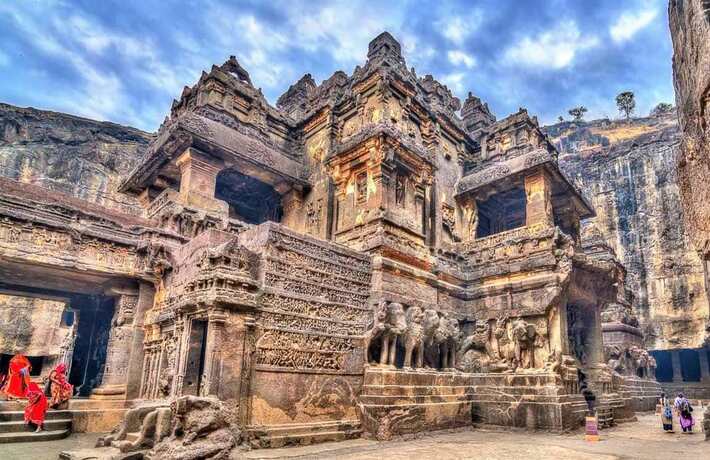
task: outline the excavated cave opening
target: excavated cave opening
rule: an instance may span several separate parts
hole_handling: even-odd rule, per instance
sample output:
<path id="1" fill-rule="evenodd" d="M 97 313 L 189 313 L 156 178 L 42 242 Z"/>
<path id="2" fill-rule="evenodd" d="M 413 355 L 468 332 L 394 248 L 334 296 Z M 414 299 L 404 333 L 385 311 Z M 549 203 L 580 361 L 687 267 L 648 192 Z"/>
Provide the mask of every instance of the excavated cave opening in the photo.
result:
<path id="1" fill-rule="evenodd" d="M 234 169 L 226 169 L 218 174 L 216 181 L 216 188 L 215 197 L 228 203 L 230 218 L 237 219 L 250 224 L 259 224 L 269 221 L 280 222 L 283 214 L 280 196 L 273 187 L 257 179 L 246 175 Z"/>
<path id="2" fill-rule="evenodd" d="M 477 201 L 478 217 L 478 223 L 476 231 L 476 237 L 479 238 L 485 237 L 524 226 L 526 222 L 526 195 L 523 187 L 516 187 L 508 191 L 497 193 L 482 201 Z"/>

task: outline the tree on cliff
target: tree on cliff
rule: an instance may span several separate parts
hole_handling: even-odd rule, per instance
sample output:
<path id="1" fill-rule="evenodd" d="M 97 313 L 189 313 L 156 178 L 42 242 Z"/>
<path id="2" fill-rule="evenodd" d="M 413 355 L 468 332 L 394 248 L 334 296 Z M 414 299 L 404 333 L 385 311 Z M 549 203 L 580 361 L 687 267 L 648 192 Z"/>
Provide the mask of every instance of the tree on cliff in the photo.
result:
<path id="1" fill-rule="evenodd" d="M 629 119 L 635 108 L 635 100 L 634 93 L 629 91 L 620 93 L 616 97 L 616 103 L 620 112 L 623 112 L 626 118 Z"/>
<path id="2" fill-rule="evenodd" d="M 584 115 L 588 110 L 585 106 L 580 106 L 570 109 L 568 112 L 573 118 L 576 122 L 582 121 Z"/>
<path id="3" fill-rule="evenodd" d="M 672 104 L 661 102 L 653 108 L 651 112 L 650 111 L 650 116 L 659 116 L 671 113 L 675 110 Z"/>

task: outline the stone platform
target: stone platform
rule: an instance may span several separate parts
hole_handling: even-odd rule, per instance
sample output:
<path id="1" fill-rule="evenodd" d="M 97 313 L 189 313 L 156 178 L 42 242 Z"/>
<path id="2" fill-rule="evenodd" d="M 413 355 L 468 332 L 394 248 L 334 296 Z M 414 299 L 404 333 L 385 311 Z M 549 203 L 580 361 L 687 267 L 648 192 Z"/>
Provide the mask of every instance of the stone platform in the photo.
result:
<path id="1" fill-rule="evenodd" d="M 370 367 L 365 371 L 363 390 L 359 398 L 359 405 L 365 436 L 387 439 L 394 435 L 459 427 L 471 424 L 472 392 L 472 374 L 454 372 L 412 371 Z"/>
<path id="2" fill-rule="evenodd" d="M 359 402 L 365 435 L 385 440 L 393 435 L 453 428 L 471 425 L 492 425 L 541 429 L 560 432 L 581 426 L 588 406 L 580 394 L 568 395 L 557 374 L 537 373 L 497 374 L 473 374 L 454 372 L 413 371 L 377 368 L 366 369 L 363 390 Z"/>
<path id="3" fill-rule="evenodd" d="M 622 380 L 621 384 L 619 388 L 619 393 L 625 398 L 630 398 L 632 410 L 641 412 L 654 411 L 662 390 L 660 383 L 654 380 L 644 379 L 633 377 L 625 377 Z"/>

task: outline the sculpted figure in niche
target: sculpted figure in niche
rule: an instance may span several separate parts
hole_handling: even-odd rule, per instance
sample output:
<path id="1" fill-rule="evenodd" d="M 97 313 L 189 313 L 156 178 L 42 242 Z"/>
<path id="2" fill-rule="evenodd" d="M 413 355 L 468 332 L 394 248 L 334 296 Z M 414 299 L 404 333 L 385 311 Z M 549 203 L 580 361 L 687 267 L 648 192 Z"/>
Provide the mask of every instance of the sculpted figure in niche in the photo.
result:
<path id="1" fill-rule="evenodd" d="M 406 182 L 407 180 L 405 175 L 401 174 L 397 174 L 395 185 L 395 199 L 397 206 L 403 207 L 405 206 L 406 188 Z"/>

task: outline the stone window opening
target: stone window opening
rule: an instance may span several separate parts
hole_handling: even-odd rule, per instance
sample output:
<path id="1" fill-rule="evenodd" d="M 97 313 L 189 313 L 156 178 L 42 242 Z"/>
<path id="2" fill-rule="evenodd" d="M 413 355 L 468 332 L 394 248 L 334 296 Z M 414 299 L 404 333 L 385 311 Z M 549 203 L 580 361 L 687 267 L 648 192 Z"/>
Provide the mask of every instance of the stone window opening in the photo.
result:
<path id="1" fill-rule="evenodd" d="M 229 206 L 229 217 L 244 222 L 257 225 L 269 221 L 280 222 L 283 215 L 281 196 L 272 186 L 253 177 L 244 174 L 234 169 L 227 169 L 222 171 L 217 175 L 216 184 L 215 198 L 227 202 Z"/>
<path id="2" fill-rule="evenodd" d="M 494 194 L 489 197 L 485 200 L 476 200 L 478 215 L 476 233 L 476 238 L 481 238 L 518 228 L 525 226 L 526 220 L 526 196 L 524 188 L 520 186 L 507 191 Z"/>

